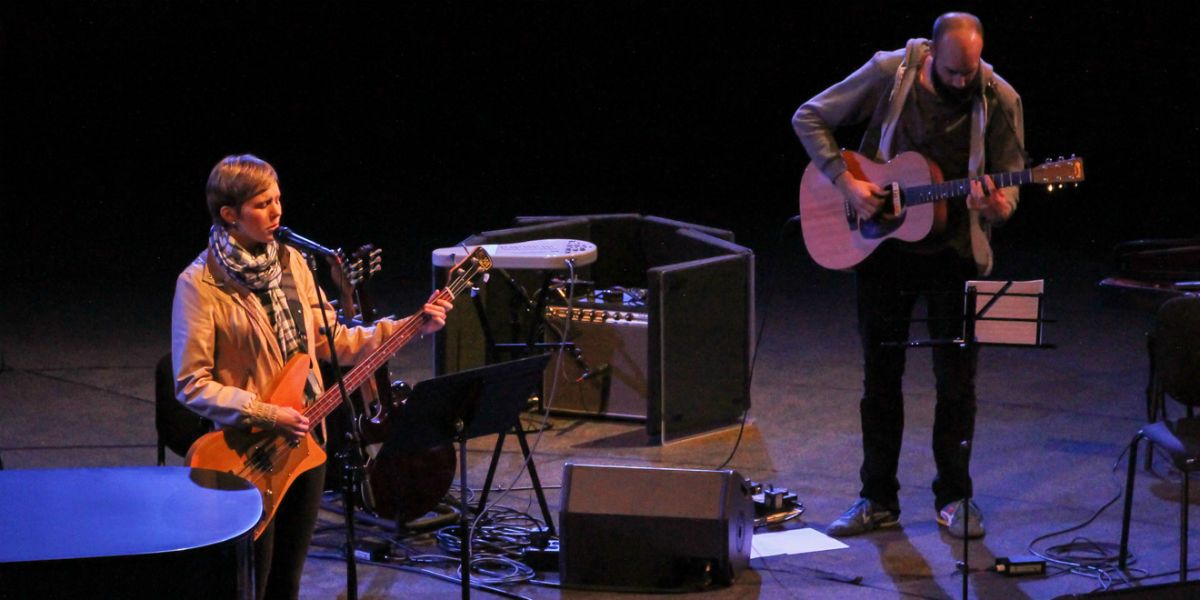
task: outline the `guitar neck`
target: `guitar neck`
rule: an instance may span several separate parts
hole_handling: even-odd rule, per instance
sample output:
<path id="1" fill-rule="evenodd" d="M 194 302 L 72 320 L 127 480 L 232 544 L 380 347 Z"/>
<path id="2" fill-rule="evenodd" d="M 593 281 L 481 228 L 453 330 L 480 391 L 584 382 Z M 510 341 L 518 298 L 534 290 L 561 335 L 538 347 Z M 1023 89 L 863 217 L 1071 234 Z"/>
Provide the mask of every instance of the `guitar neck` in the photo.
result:
<path id="1" fill-rule="evenodd" d="M 352 393 L 372 377 L 373 373 L 388 361 L 390 357 L 417 335 L 426 321 L 423 311 L 417 311 L 403 322 L 378 348 L 363 359 L 343 376 L 346 394 Z M 343 397 L 337 385 L 330 385 L 326 391 L 320 395 L 313 404 L 305 408 L 304 415 L 312 421 L 323 419 L 342 402 Z M 432 301 L 443 300 L 451 301 L 471 285 L 471 280 L 477 273 L 487 270 L 477 263 L 469 267 L 448 285 L 437 293 Z"/>
<path id="2" fill-rule="evenodd" d="M 982 177 L 958 179 L 924 185 L 904 188 L 905 203 L 910 206 L 923 204 L 952 198 L 965 197 L 970 194 L 970 182 L 977 180 L 983 182 Z M 998 188 L 1029 184 L 1034 182 L 1034 176 L 1032 168 L 1023 171 L 1009 172 L 989 175 Z"/>

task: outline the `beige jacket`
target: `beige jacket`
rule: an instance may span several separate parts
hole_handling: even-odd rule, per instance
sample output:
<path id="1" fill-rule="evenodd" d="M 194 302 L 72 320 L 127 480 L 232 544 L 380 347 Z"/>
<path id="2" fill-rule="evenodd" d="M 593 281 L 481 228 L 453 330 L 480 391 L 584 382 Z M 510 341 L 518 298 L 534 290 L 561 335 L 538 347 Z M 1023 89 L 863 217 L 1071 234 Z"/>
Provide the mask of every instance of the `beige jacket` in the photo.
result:
<path id="1" fill-rule="evenodd" d="M 266 425 L 274 422 L 274 408 L 259 400 L 258 393 L 267 387 L 284 365 L 284 358 L 267 313 L 254 293 L 228 277 L 206 250 L 181 273 L 177 280 L 172 313 L 172 351 L 176 398 L 190 409 L 222 426 Z M 322 333 L 321 307 L 312 275 L 300 254 L 281 245 L 280 260 L 293 276 L 304 314 L 308 356 L 320 358 L 329 358 L 327 339 Z M 337 323 L 334 307 L 324 304 L 329 320 L 336 330 L 335 341 L 339 363 L 349 366 L 374 350 L 399 325 L 396 321 L 382 320 L 373 327 L 347 328 Z M 324 388 L 314 359 L 313 372 L 319 394 Z"/>

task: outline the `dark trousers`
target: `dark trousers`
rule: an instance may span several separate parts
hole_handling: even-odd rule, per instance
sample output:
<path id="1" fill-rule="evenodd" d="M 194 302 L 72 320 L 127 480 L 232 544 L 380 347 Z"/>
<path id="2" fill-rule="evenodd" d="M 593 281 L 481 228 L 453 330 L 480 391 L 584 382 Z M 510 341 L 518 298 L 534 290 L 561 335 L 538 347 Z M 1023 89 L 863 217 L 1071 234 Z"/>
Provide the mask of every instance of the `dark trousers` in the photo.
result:
<path id="1" fill-rule="evenodd" d="M 256 599 L 294 599 L 298 597 L 302 572 L 311 541 L 323 490 L 326 466 L 323 464 L 298 476 L 286 493 L 271 522 L 255 542 L 255 569 Z"/>
<path id="2" fill-rule="evenodd" d="M 926 300 L 929 338 L 950 339 L 962 337 L 963 296 L 964 282 L 976 272 L 972 261 L 947 252 L 935 255 L 912 255 L 884 247 L 862 265 L 857 274 L 859 330 L 864 354 L 864 392 L 860 406 L 864 456 L 860 474 L 863 486 L 860 495 L 899 513 L 897 468 L 901 450 L 904 422 L 902 383 L 907 351 L 904 347 L 884 347 L 885 342 L 908 342 L 911 319 L 918 296 Z M 972 440 L 976 413 L 975 381 L 977 350 L 968 351 L 954 344 L 932 348 L 936 384 L 936 402 L 932 444 L 937 473 L 932 485 L 936 509 L 972 494 L 969 470 L 969 445 L 964 449 L 962 442 Z"/>

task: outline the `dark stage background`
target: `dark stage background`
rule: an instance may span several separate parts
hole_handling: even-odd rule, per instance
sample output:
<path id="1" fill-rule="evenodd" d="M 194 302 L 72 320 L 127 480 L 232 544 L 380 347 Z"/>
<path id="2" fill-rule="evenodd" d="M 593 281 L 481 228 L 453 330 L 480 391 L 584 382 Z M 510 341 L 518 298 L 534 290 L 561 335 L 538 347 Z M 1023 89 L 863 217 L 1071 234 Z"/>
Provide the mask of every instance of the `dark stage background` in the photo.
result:
<path id="1" fill-rule="evenodd" d="M 204 181 L 211 166 L 226 153 L 253 152 L 272 162 L 281 174 L 286 224 L 326 244 L 352 247 L 368 240 L 386 248 L 390 274 L 421 279 L 428 273 L 428 252 L 478 231 L 506 226 L 514 215 L 641 212 L 733 229 L 741 242 L 769 255 L 783 220 L 796 212 L 796 188 L 806 159 L 788 121 L 797 104 L 862 64 L 874 50 L 900 48 L 909 37 L 927 35 L 934 16 L 952 7 L 973 10 L 985 20 L 986 58 L 1023 94 L 1029 154 L 1036 160 L 1073 152 L 1085 157 L 1088 181 L 1077 191 L 1052 195 L 1030 188 L 1014 221 L 997 234 L 997 244 L 1103 253 L 1118 239 L 1196 234 L 1190 175 L 1196 172 L 1198 110 L 1184 96 L 1199 68 L 1192 12 L 1156 3 L 1060 3 L 1052 5 L 910 3 L 882 8 L 844 3 L 634 2 L 428 2 L 378 8 L 255 2 L 147 2 L 5 3 L 0 28 L 0 135 L 4 208 L 2 255 L 5 286 L 88 280 L 171 288 L 174 276 L 205 244 Z"/>

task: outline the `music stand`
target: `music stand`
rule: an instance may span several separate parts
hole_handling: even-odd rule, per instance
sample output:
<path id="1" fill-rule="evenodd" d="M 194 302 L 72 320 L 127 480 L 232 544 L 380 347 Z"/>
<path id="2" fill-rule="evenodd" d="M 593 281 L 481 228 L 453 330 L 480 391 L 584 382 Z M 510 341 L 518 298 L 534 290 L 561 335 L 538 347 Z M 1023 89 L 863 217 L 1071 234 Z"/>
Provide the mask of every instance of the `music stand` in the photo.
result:
<path id="1" fill-rule="evenodd" d="M 461 537 L 462 598 L 469 598 L 471 556 L 467 492 L 467 439 L 498 433 L 501 437 L 514 426 L 524 442 L 519 416 L 525 407 L 529 396 L 537 391 L 551 355 L 545 354 L 453 373 L 419 382 L 405 403 L 404 419 L 398 421 L 380 453 L 431 448 L 450 442 L 458 443 L 461 502 L 459 524 Z M 526 445 L 522 443 L 531 478 L 547 523 L 552 525 L 547 504 Z"/>
<path id="2" fill-rule="evenodd" d="M 884 342 L 882 346 L 912 348 L 919 347 L 958 346 L 969 351 L 985 346 L 1021 347 L 1037 349 L 1054 349 L 1055 345 L 1042 342 L 1042 324 L 1054 322 L 1045 318 L 1043 312 L 1044 282 L 1040 280 L 1019 282 L 1009 281 L 968 280 L 964 285 L 963 330 L 962 336 L 954 339 L 938 339 L 902 342 Z M 971 496 L 963 499 L 963 507 L 968 513 L 964 516 L 963 559 L 958 565 L 962 576 L 962 598 L 968 598 L 969 542 L 965 530 L 970 513 Z M 962 440 L 960 447 L 965 457 L 970 454 L 971 440 Z M 911 322 L 930 319 L 910 319 Z"/>

